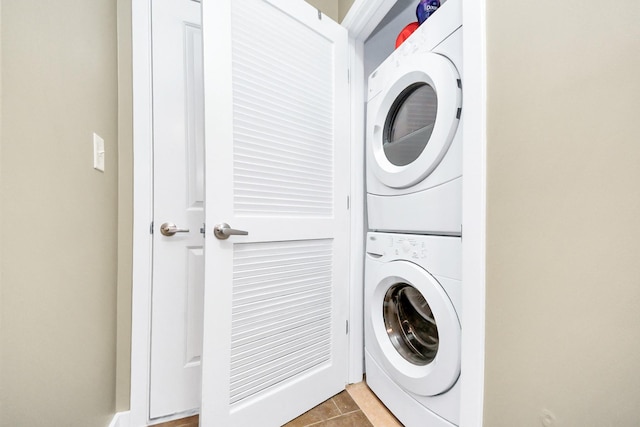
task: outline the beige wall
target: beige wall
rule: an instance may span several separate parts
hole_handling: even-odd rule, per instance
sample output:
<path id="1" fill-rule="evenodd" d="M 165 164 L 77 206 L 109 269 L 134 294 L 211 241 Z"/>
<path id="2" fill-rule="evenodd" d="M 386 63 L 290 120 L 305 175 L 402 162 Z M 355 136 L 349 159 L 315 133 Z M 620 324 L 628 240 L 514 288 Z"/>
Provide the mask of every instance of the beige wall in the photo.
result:
<path id="1" fill-rule="evenodd" d="M 320 10 L 325 14 L 334 20 L 338 22 L 338 16 L 339 12 L 338 5 L 338 0 L 305 0 L 310 4 Z"/>
<path id="2" fill-rule="evenodd" d="M 338 0 L 338 18 L 339 18 L 338 22 L 342 22 L 342 21 L 353 4 L 355 0 Z"/>
<path id="3" fill-rule="evenodd" d="M 552 411 L 557 426 L 640 426 L 640 363 L 640 224 L 640 95 L 640 3 L 633 1 L 607 3 L 579 0 L 539 3 L 520 0 L 488 0 L 488 192 L 485 423 L 487 427 L 540 426 L 543 410 Z"/>
<path id="4" fill-rule="evenodd" d="M 117 192 L 117 85 L 116 62 L 116 3 L 108 0 L 74 1 L 2 0 L 1 46 L 2 112 L 0 150 L 2 235 L 0 239 L 1 315 L 0 347 L 1 426 L 106 426 L 113 415 L 115 403 Z M 100 173 L 92 169 L 92 132 L 104 137 L 106 149 L 106 173 Z"/>
<path id="5" fill-rule="evenodd" d="M 310 4 L 317 8 L 337 22 L 341 22 L 352 5 L 355 0 L 305 0 Z"/>

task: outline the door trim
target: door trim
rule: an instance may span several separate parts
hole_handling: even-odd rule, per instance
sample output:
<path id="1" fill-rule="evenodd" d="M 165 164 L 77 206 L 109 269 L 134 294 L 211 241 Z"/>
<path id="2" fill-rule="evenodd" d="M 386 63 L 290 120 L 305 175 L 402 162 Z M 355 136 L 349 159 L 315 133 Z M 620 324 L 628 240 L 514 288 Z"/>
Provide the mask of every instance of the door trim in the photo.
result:
<path id="1" fill-rule="evenodd" d="M 463 81 L 465 117 L 462 129 L 464 141 L 473 141 L 473 144 L 466 144 L 463 151 L 463 191 L 462 200 L 463 206 L 462 225 L 464 230 L 462 274 L 463 278 L 462 306 L 465 307 L 462 316 L 462 346 L 465 350 L 462 354 L 461 366 L 464 371 L 464 376 L 461 385 L 461 427 L 483 425 L 485 347 L 486 243 L 486 150 L 487 146 L 486 131 L 486 0 L 462 0 L 463 36 Z"/>
<path id="2" fill-rule="evenodd" d="M 132 294 L 131 369 L 131 390 L 129 426 L 148 426 L 149 418 L 149 391 L 150 345 L 152 241 L 151 229 L 153 200 L 152 159 L 152 97 L 151 62 L 152 58 L 151 41 L 151 0 L 132 0 L 132 57 L 133 79 L 133 166 L 134 170 L 133 195 L 133 245 Z"/>
<path id="3" fill-rule="evenodd" d="M 151 70 L 151 5 L 149 0 L 132 0 L 132 55 L 133 77 L 133 163 L 134 170 L 133 195 L 133 243 L 131 365 L 130 426 L 143 426 L 148 424 L 149 390 L 148 386 L 149 380 L 151 286 L 152 238 L 150 231 L 152 216 L 152 103 Z"/>
<path id="4" fill-rule="evenodd" d="M 364 43 L 353 38 L 350 33 L 348 44 L 349 58 L 350 121 L 351 125 L 350 136 L 351 176 L 350 201 L 350 251 L 349 328 L 349 348 L 348 381 L 352 383 L 357 383 L 362 381 L 364 370 L 364 259 L 366 231 L 364 202 L 365 198 L 364 165 L 365 112 L 363 107 L 365 101 L 363 88 L 364 84 L 364 71 L 362 59 L 364 55 Z"/>

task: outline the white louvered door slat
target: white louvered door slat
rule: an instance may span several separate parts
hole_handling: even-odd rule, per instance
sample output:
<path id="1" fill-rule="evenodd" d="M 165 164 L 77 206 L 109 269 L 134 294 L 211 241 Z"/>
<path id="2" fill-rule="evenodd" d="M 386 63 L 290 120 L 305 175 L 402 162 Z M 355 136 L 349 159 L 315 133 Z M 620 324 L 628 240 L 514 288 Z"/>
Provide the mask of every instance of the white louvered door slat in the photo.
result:
<path id="1" fill-rule="evenodd" d="M 345 327 L 348 311 L 348 218 L 347 197 L 349 173 L 347 51 L 347 31 L 303 2 L 284 0 L 203 0 L 203 37 L 205 88 L 206 192 L 205 313 L 201 426 L 280 426 L 343 389 L 347 379 L 347 337 Z M 212 233 L 213 225 L 225 222 L 250 234 L 219 241 Z"/>

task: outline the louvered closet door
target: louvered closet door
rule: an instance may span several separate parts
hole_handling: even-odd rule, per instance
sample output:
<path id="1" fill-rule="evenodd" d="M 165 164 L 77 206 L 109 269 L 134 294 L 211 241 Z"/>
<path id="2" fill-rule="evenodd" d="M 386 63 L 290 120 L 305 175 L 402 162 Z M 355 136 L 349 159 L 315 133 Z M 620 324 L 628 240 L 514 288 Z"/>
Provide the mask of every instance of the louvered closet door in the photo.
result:
<path id="1" fill-rule="evenodd" d="M 279 426 L 343 389 L 347 378 L 348 234 L 349 144 L 348 140 L 347 31 L 302 1 L 224 0 L 203 0 L 207 224 L 205 264 L 205 314 L 203 360 L 203 395 L 201 421 L 203 426 Z M 224 223 L 249 233 L 220 240 L 213 235 L 214 225 Z"/>

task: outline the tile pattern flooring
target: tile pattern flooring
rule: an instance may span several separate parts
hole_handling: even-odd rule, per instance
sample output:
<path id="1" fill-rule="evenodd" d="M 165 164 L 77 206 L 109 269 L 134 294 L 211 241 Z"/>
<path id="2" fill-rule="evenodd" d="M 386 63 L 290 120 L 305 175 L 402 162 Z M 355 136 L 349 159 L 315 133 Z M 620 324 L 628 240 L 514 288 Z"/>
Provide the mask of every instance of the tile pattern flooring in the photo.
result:
<path id="1" fill-rule="evenodd" d="M 348 385 L 346 390 L 336 395 L 288 423 L 284 427 L 402 427 L 402 425 L 374 395 L 364 382 Z M 191 417 L 160 424 L 154 427 L 198 427 L 198 415 Z"/>
<path id="2" fill-rule="evenodd" d="M 318 427 L 374 427 L 346 390 L 329 399 L 295 419 L 285 425 L 284 427 L 305 427 L 309 426 Z"/>

